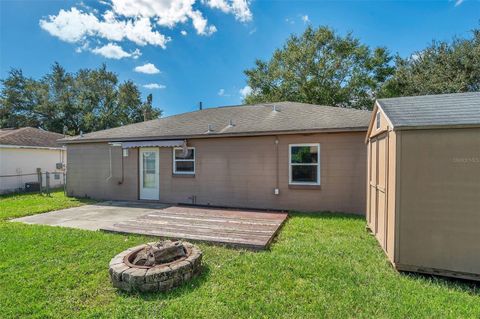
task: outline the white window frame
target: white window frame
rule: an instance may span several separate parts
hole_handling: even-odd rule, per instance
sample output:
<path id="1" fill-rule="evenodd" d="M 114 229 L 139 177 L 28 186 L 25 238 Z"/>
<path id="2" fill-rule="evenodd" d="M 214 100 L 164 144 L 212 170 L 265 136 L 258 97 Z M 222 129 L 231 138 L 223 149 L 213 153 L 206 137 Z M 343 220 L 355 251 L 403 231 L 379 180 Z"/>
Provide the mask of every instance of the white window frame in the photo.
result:
<path id="1" fill-rule="evenodd" d="M 191 159 L 176 159 L 175 156 L 175 151 L 178 150 L 183 150 L 183 148 L 179 147 L 174 147 L 172 153 L 173 175 L 174 174 L 191 175 L 195 175 L 196 167 L 196 152 L 195 147 L 187 147 L 188 150 L 192 149 L 193 151 L 194 149 L 194 155 L 193 160 Z M 176 162 L 193 162 L 193 172 L 189 172 L 179 171 L 176 170 Z"/>
<path id="2" fill-rule="evenodd" d="M 302 144 L 289 144 L 289 184 L 292 185 L 321 185 L 320 166 L 321 168 L 320 159 L 321 159 L 320 152 L 320 144 L 318 143 L 306 143 Z M 304 166 L 317 166 L 317 178 L 318 178 L 317 182 L 311 183 L 313 182 L 296 182 L 292 181 L 292 166 L 295 166 L 293 165 Z M 303 163 L 305 164 L 297 163 L 292 163 L 292 147 L 306 147 L 317 147 L 317 157 L 318 155 L 317 163 Z"/>
<path id="3" fill-rule="evenodd" d="M 379 111 L 377 111 L 375 118 L 375 120 L 376 130 L 380 130 L 381 128 L 381 116 Z"/>

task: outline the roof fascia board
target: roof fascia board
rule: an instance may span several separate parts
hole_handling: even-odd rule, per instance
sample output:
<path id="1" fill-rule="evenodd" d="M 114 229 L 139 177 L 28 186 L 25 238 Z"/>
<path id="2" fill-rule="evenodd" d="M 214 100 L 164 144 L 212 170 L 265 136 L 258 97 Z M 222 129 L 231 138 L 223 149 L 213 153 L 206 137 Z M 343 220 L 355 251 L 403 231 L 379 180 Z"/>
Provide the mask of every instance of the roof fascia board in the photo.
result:
<path id="1" fill-rule="evenodd" d="M 1 144 L 0 143 L 0 148 L 4 148 L 21 149 L 34 149 L 53 150 L 65 150 L 65 147 L 50 147 L 32 146 L 15 145 Z"/>
<path id="2" fill-rule="evenodd" d="M 154 139 L 159 140 L 188 139 L 214 138 L 233 137 L 251 137 L 260 136 L 283 135 L 309 134 L 322 133 L 331 133 L 354 132 L 362 132 L 367 130 L 367 127 L 356 127 L 352 128 L 329 129 L 315 130 L 306 130 L 284 131 L 255 132 L 247 133 L 227 133 L 229 134 L 221 133 L 219 134 L 213 133 L 197 135 L 171 136 L 156 136 L 140 137 L 118 138 L 109 138 L 87 139 L 58 140 L 59 143 L 66 144 L 87 143 L 120 141 L 145 141 Z"/>

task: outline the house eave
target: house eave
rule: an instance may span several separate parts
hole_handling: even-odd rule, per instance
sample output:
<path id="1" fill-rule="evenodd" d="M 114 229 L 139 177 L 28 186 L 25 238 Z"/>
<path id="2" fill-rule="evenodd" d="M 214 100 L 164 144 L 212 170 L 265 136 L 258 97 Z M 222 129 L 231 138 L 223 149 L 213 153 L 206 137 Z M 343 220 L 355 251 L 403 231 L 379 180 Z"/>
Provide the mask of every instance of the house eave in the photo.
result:
<path id="1" fill-rule="evenodd" d="M 154 139 L 161 140 L 186 139 L 220 138 L 227 137 L 248 137 L 261 136 L 284 135 L 306 134 L 325 133 L 359 132 L 367 131 L 367 126 L 363 127 L 336 128 L 322 129 L 314 129 L 282 131 L 251 132 L 229 133 L 210 133 L 191 135 L 150 136 L 132 137 L 99 138 L 62 139 L 57 142 L 67 144 L 93 143 L 104 142 L 140 141 L 145 141 Z"/>
<path id="2" fill-rule="evenodd" d="M 15 145 L 4 144 L 0 144 L 0 148 L 22 149 L 32 149 L 51 150 L 65 150 L 65 148 L 64 146 L 60 147 L 51 147 L 33 146 Z"/>

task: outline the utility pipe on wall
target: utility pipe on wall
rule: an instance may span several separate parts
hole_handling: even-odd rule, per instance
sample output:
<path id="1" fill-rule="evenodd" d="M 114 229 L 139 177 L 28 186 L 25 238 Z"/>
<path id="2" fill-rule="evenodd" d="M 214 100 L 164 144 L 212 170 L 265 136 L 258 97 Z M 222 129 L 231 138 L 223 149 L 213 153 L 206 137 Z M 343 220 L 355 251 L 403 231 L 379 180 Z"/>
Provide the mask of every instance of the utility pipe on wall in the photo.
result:
<path id="1" fill-rule="evenodd" d="M 274 192 L 275 195 L 279 195 L 279 143 L 278 136 L 275 136 L 275 144 L 276 162 L 276 183 L 275 187 Z"/>

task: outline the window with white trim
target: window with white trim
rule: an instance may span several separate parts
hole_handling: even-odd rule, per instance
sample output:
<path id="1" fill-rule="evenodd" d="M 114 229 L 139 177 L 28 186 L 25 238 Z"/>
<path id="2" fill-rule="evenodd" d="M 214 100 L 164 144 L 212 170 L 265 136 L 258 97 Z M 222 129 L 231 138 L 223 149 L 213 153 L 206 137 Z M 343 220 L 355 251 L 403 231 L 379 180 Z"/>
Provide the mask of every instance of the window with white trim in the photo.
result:
<path id="1" fill-rule="evenodd" d="M 320 144 L 289 144 L 289 183 L 295 185 L 320 185 Z"/>
<path id="2" fill-rule="evenodd" d="M 381 117 L 380 112 L 377 112 L 376 117 L 376 128 L 377 130 L 380 129 L 381 125 Z"/>
<path id="3" fill-rule="evenodd" d="M 173 148 L 173 174 L 195 174 L 195 147 L 189 147 L 185 150 L 184 148 Z"/>

